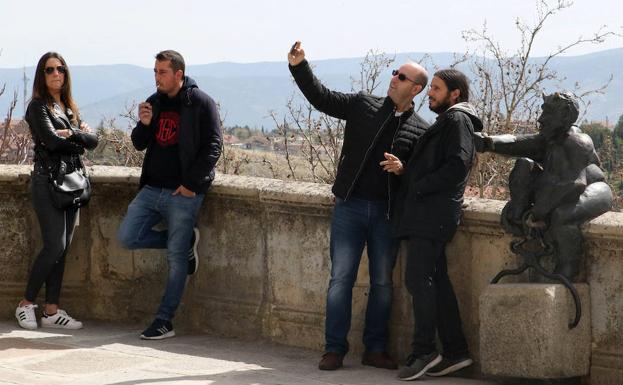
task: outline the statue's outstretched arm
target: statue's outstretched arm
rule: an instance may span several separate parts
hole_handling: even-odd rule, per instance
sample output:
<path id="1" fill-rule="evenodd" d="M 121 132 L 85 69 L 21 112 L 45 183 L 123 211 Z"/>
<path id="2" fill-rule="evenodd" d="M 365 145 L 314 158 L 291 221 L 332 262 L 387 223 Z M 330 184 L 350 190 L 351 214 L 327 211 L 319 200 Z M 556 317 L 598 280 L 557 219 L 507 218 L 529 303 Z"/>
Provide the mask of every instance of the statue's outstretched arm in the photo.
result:
<path id="1" fill-rule="evenodd" d="M 546 143 L 543 137 L 537 134 L 523 135 L 513 135 L 509 134 L 490 136 L 484 133 L 474 133 L 474 140 L 475 146 L 478 152 L 492 152 L 503 155 L 519 157 L 527 157 L 541 163 L 544 157 Z"/>

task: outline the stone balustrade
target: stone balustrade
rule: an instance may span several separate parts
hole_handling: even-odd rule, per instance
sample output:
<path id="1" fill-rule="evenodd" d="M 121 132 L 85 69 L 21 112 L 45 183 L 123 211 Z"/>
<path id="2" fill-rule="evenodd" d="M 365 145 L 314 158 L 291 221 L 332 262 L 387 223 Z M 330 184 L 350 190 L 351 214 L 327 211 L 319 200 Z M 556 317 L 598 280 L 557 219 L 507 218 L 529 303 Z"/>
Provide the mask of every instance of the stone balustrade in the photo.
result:
<path id="1" fill-rule="evenodd" d="M 330 218 L 333 202 L 330 186 L 219 174 L 201 210 L 199 226 L 202 233 L 200 248 L 202 256 L 198 273 L 190 279 L 175 325 L 182 332 L 206 332 L 243 338 L 263 338 L 277 343 L 321 350 L 323 346 L 324 308 L 330 268 L 329 253 Z M 146 250 L 130 251 L 122 249 L 116 240 L 116 231 L 130 201 L 137 192 L 140 169 L 95 166 L 91 168 L 94 196 L 88 207 L 81 210 L 79 223 L 67 261 L 62 305 L 78 318 L 99 320 L 127 322 L 149 322 L 154 314 L 164 287 L 166 264 L 163 251 Z M 582 274 L 589 286 L 592 341 L 590 384 L 620 384 L 623 377 L 623 222 L 623 214 L 610 212 L 584 226 L 587 256 Z M 475 361 L 479 361 L 479 297 L 497 271 L 520 263 L 508 248 L 511 238 L 499 227 L 499 214 L 505 202 L 479 199 L 467 199 L 463 222 L 447 250 L 449 270 L 459 300 L 466 335 Z M 0 265 L 0 313 L 4 319 L 12 319 L 16 304 L 23 294 L 29 268 L 41 244 L 40 229 L 29 199 L 30 166 L 0 166 Z M 408 353 L 412 332 L 411 302 L 403 283 L 404 259 L 400 257 L 394 273 L 395 296 L 391 325 L 391 352 L 403 360 Z M 351 352 L 357 354 L 362 351 L 361 337 L 367 292 L 367 260 L 364 255 L 353 294 L 353 318 L 350 336 Z M 522 281 L 525 277 L 504 277 L 506 283 Z"/>

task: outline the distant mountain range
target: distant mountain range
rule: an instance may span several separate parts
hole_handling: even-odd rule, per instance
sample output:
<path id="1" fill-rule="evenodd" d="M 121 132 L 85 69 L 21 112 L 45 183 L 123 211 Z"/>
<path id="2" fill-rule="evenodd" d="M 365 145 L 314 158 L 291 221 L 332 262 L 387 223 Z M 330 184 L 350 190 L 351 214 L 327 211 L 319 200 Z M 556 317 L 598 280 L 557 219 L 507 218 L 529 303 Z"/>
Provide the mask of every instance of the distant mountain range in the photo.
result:
<path id="1" fill-rule="evenodd" d="M 283 115 L 287 101 L 292 94 L 300 95 L 293 83 L 285 59 L 279 62 L 265 62 L 244 64 L 227 62 L 188 66 L 186 72 L 198 82 L 199 86 L 221 104 L 221 112 L 226 115 L 225 124 L 229 126 L 237 125 L 273 129 L 273 122 L 268 116 L 271 110 Z M 152 69 L 129 65 L 95 65 L 91 66 L 72 66 L 72 74 L 74 95 L 80 106 L 84 120 L 94 127 L 104 118 L 116 118 L 120 128 L 128 125 L 119 115 L 126 105 L 143 100 L 155 90 Z M 595 88 L 605 83 L 611 74 L 615 76 L 604 95 L 595 96 L 586 117 L 590 120 L 605 121 L 616 121 L 623 112 L 623 48 L 576 56 L 555 58 L 550 66 L 564 79 L 563 88 L 572 90 L 575 82 L 580 82 L 586 88 Z M 351 77 L 358 77 L 361 58 L 315 60 L 310 57 L 316 75 L 330 88 L 346 92 L 351 91 Z M 0 69 L 0 86 L 6 82 L 6 92 L 0 99 L 0 119 L 4 119 L 13 90 L 18 90 L 20 99 L 15 114 L 16 118 L 22 116 L 23 68 L 13 69 Z M 434 62 L 441 68 L 453 62 L 454 55 L 450 53 L 437 53 L 431 55 Z M 420 60 L 424 53 L 404 53 L 396 55 L 396 67 L 408 59 Z M 383 81 L 377 90 L 377 94 L 385 94 L 392 67 L 388 68 L 382 76 Z M 26 76 L 33 78 L 34 67 L 26 67 Z M 433 115 L 427 110 L 421 112 L 425 118 L 432 119 Z M 27 89 L 29 96 L 33 81 L 29 81 Z M 466 63 L 463 68 L 469 75 L 469 67 Z"/>

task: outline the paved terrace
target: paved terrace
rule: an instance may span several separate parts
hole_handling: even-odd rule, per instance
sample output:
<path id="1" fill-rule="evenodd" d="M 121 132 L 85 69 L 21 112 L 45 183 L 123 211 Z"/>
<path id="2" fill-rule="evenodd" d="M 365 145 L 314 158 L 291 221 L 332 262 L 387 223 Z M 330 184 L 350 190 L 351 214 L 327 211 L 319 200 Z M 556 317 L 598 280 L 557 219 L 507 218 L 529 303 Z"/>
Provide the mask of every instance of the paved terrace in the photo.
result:
<path id="1" fill-rule="evenodd" d="M 262 342 L 253 342 L 202 335 L 181 333 L 176 338 L 160 341 L 142 341 L 136 336 L 142 327 L 98 322 L 85 322 L 86 328 L 78 331 L 57 331 L 53 329 L 22 330 L 14 322 L 4 321 L 0 323 L 0 384 L 39 385 L 135 385 L 154 384 L 197 385 L 201 384 L 220 385 L 274 385 L 387 384 L 405 384 L 394 377 L 398 372 L 361 366 L 357 354 L 347 358 L 345 368 L 334 372 L 320 372 L 316 366 L 319 356 L 319 352 L 306 349 L 281 346 Z M 471 378 L 428 378 L 415 382 L 420 385 L 488 385 L 496 383 L 472 379 Z"/>

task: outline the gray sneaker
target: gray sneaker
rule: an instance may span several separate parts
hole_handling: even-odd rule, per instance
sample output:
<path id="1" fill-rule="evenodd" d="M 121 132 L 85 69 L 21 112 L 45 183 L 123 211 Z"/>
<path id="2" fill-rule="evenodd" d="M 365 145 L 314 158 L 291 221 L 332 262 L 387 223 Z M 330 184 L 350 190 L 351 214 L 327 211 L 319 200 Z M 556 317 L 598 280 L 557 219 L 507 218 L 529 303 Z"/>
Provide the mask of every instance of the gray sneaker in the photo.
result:
<path id="1" fill-rule="evenodd" d="M 400 369 L 398 376 L 398 379 L 406 381 L 414 380 L 424 375 L 428 370 L 436 365 L 442 361 L 442 358 L 440 354 L 436 352 L 432 352 L 432 353 L 415 357 L 411 356 L 408 360 L 406 366 Z"/>
<path id="2" fill-rule="evenodd" d="M 426 374 L 428 376 L 438 377 L 446 375 L 457 371 L 469 366 L 473 364 L 473 361 L 468 357 L 462 357 L 455 359 L 444 358 L 436 365 L 427 371 Z"/>

